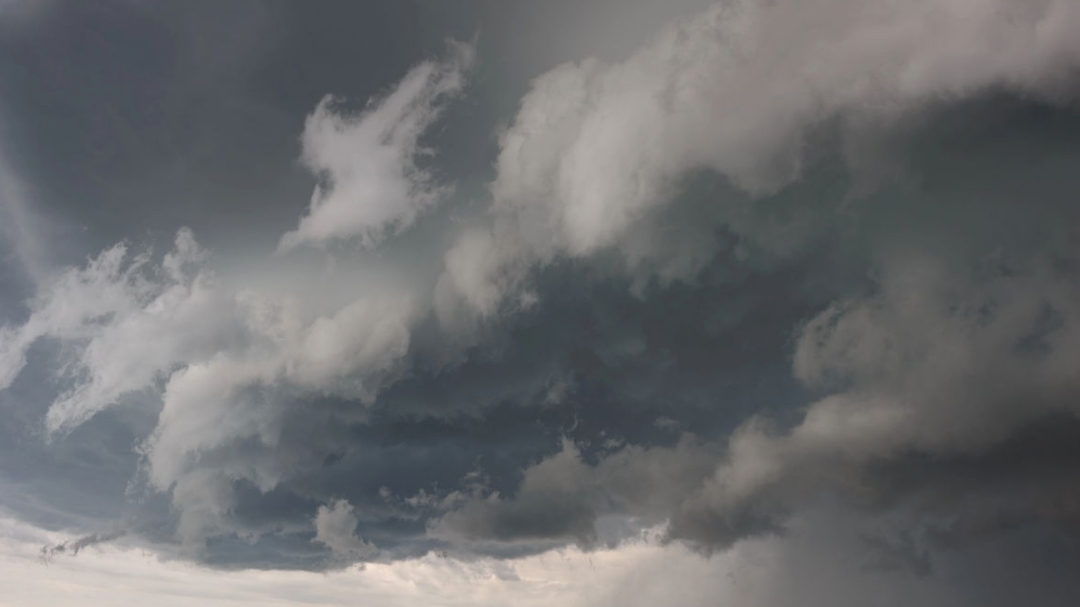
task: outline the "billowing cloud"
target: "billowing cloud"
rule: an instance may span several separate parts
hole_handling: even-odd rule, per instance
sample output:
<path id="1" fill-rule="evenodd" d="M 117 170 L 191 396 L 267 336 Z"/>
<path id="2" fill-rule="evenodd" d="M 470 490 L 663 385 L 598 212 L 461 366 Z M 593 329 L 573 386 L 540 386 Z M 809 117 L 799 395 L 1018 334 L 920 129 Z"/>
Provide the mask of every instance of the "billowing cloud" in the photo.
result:
<path id="1" fill-rule="evenodd" d="M 25 364 L 26 350 L 34 342 L 45 337 L 59 340 L 69 346 L 70 363 L 60 369 L 75 379 L 72 387 L 61 394 L 48 410 L 47 425 L 49 432 L 68 430 L 131 393 L 150 388 L 154 381 L 186 361 L 211 356 L 233 339 L 230 307 L 219 300 L 209 277 L 191 269 L 203 254 L 188 230 L 179 231 L 174 249 L 166 254 L 157 268 L 147 268 L 151 258 L 144 254 L 131 257 L 125 244 L 116 245 L 90 260 L 84 268 L 67 270 L 36 299 L 31 316 L 19 330 L 7 328 L 0 368 L 0 386 L 8 387 Z"/>
<path id="2" fill-rule="evenodd" d="M 853 3 L 840 1 L 820 4 L 727 2 L 676 23 L 626 62 L 609 64 L 594 60 L 560 66 L 535 81 L 513 124 L 503 133 L 493 192 L 493 233 L 467 232 L 448 254 L 437 294 L 444 325 L 458 323 L 464 307 L 485 318 L 507 303 L 512 311 L 537 300 L 528 283 L 538 266 L 615 251 L 632 271 L 654 271 L 662 281 L 695 278 L 723 245 L 716 231 L 732 231 L 744 244 L 785 256 L 806 248 L 804 225 L 759 225 L 745 199 L 771 199 L 802 179 L 816 159 L 808 146 L 828 130 L 837 128 L 853 185 L 832 204 L 860 195 L 860 182 L 882 177 L 874 147 L 888 145 L 883 134 L 937 109 L 999 91 L 1036 96 L 1051 104 L 1070 98 L 1066 93 L 1080 50 L 1058 24 L 1078 17 L 1071 4 L 1046 2 L 1020 8 L 999 3 Z M 1064 361 L 1073 359 L 1071 274 L 1050 268 L 1075 256 L 1069 249 L 1038 252 L 1035 259 L 1003 256 L 1006 275 L 975 278 L 980 257 L 934 258 L 942 249 L 898 261 L 894 253 L 874 260 L 883 276 L 878 298 L 841 300 L 822 312 L 803 329 L 796 346 L 794 374 L 811 392 L 842 385 L 845 389 L 813 404 L 793 429 L 772 428 L 766 416 L 753 418 L 732 434 L 728 455 L 710 479 L 675 508 L 672 535 L 704 545 L 726 545 L 746 535 L 779 528 L 787 513 L 823 485 L 835 490 L 863 482 L 867 467 L 915 455 L 946 458 L 987 454 L 1047 415 L 1074 415 L 1075 375 Z M 541 498 L 531 475 L 558 465 L 561 454 L 528 471 L 514 501 L 487 498 L 454 513 L 444 520 L 481 537 L 515 537 L 502 526 L 514 519 L 528 537 L 527 521 L 543 522 L 545 513 L 560 524 L 533 535 L 586 540 L 595 530 L 595 511 L 580 498 L 592 483 L 568 471 L 558 478 L 566 485 Z M 703 171 L 721 174 L 735 189 L 699 203 L 718 206 L 701 226 L 679 225 L 683 246 L 672 249 L 653 233 L 669 228 L 664 209 L 685 198 L 688 178 Z M 894 226 L 893 244 L 935 231 L 927 225 Z M 854 203 L 853 215 L 877 213 L 873 199 Z M 960 228 L 956 239 L 982 238 L 978 228 Z M 711 235 L 695 248 L 695 233 Z"/>
<path id="3" fill-rule="evenodd" d="M 141 446 L 151 487 L 170 492 L 182 515 L 177 533 L 186 544 L 197 545 L 218 530 L 219 519 L 232 503 L 232 481 L 244 478 L 269 491 L 286 472 L 278 464 L 228 456 L 227 449 L 252 440 L 272 451 L 279 441 L 291 400 L 304 397 L 355 397 L 370 403 L 383 380 L 400 372 L 398 363 L 408 349 L 412 307 L 407 297 L 380 296 L 357 300 L 329 315 L 310 315 L 298 301 L 279 301 L 231 289 L 201 267 L 206 255 L 188 230 L 179 231 L 174 248 L 157 262 L 147 252 L 130 257 L 127 245 L 119 244 L 90 259 L 85 267 L 66 271 L 35 301 L 31 317 L 19 328 L 6 328 L 3 354 L 5 387 L 10 386 L 26 365 L 26 350 L 45 338 L 60 343 L 58 375 L 68 386 L 49 407 L 45 426 L 52 435 L 70 432 L 100 412 L 139 394 L 159 394 L 161 404 L 156 428 Z"/>
<path id="4" fill-rule="evenodd" d="M 306 215 L 301 218 L 298 228 L 282 237 L 279 249 L 287 250 L 303 245 L 324 245 L 332 241 L 357 237 L 367 246 L 372 246 L 388 234 L 407 228 L 418 215 L 447 194 L 449 186 L 438 183 L 437 177 L 418 162 L 432 151 L 422 145 L 421 138 L 440 115 L 445 102 L 462 92 L 468 70 L 474 61 L 475 49 L 469 44 L 450 42 L 448 55 L 444 60 L 424 62 L 413 68 L 386 97 L 370 100 L 364 110 L 354 114 L 342 107 L 342 101 L 328 95 L 307 119 L 302 137 L 303 161 L 320 179 Z"/>
<path id="5" fill-rule="evenodd" d="M 337 500 L 328 505 L 320 506 L 313 521 L 316 531 L 316 535 L 312 541 L 323 544 L 335 552 L 350 560 L 367 556 L 373 552 L 373 547 L 355 534 L 358 523 L 353 506 L 345 500 Z"/>
<path id="6" fill-rule="evenodd" d="M 1080 488 L 1068 480 L 1072 459 L 1037 461 L 1044 480 L 1031 485 L 1020 470 L 1025 464 L 991 463 L 1007 443 L 1043 420 L 1076 418 L 1077 376 L 1074 368 L 1078 301 L 1072 273 L 1047 267 L 998 269 L 981 280 L 951 272 L 917 254 L 892 260 L 885 268 L 876 295 L 836 303 L 808 322 L 799 335 L 794 356 L 794 375 L 813 388 L 832 393 L 807 407 L 803 419 L 788 431 L 773 427 L 764 419 L 753 419 L 732 434 L 727 459 L 676 517 L 675 535 L 695 540 L 713 535 L 699 526 L 728 522 L 757 509 L 764 517 L 786 512 L 823 487 L 874 503 L 874 492 L 892 490 L 878 485 L 882 465 L 926 458 L 938 462 L 988 460 L 990 478 L 979 482 L 1002 483 L 1024 497 L 1009 506 L 1012 515 L 1072 526 L 1080 513 L 1072 503 Z M 981 490 L 967 485 L 955 493 L 939 487 L 939 507 L 964 521 L 966 506 L 947 502 Z M 1014 443 L 1018 460 L 1033 446 Z M 1039 502 L 1065 500 L 1051 513 Z M 726 541 L 738 539 L 739 530 L 734 528 Z M 917 478 L 910 490 L 921 490 Z"/>
<path id="7" fill-rule="evenodd" d="M 694 226 L 680 226 L 683 247 L 648 246 L 659 239 L 634 228 L 677 199 L 692 172 L 715 171 L 753 198 L 767 196 L 798 180 L 814 160 L 814 134 L 839 123 L 852 171 L 872 170 L 874 151 L 865 141 L 925 108 L 1002 90 L 1049 99 L 1061 99 L 1080 60 L 1080 48 L 1066 25 L 1078 19 L 1074 3 L 1048 1 L 1019 5 L 1009 2 L 858 2 L 850 0 L 760 2 L 746 0 L 721 3 L 675 22 L 625 62 L 611 64 L 593 59 L 562 65 L 535 80 L 511 126 L 503 132 L 492 191 L 495 226 L 485 264 L 471 264 L 471 276 L 455 266 L 483 241 L 469 234 L 447 256 L 446 288 L 483 314 L 492 308 L 496 293 L 517 291 L 521 273 L 556 256 L 583 256 L 614 246 L 634 265 L 655 256 L 670 278 L 692 278 L 715 252 L 708 222 L 704 246 L 697 246 Z M 712 220 L 770 248 L 789 252 L 798 232 L 780 240 L 758 233 L 736 201 L 718 200 Z"/>
<path id="8" fill-rule="evenodd" d="M 512 499 L 493 493 L 477 492 L 462 504 L 450 504 L 456 507 L 435 525 L 435 534 L 475 541 L 571 540 L 587 546 L 598 542 L 597 524 L 601 517 L 630 517 L 657 522 L 664 520 L 682 497 L 704 482 L 716 457 L 691 437 L 685 437 L 672 448 L 626 448 L 604 457 L 594 467 L 583 463 L 580 448 L 565 439 L 559 453 L 525 470 L 521 485 Z"/>
<path id="9" fill-rule="evenodd" d="M 402 65 L 403 79 L 357 108 L 335 96 L 322 99 L 305 121 L 300 160 L 318 184 L 304 216 L 253 227 L 251 240 L 227 224 L 205 250 L 190 229 L 180 229 L 162 255 L 124 241 L 54 274 L 36 277 L 37 294 L 0 329 L 0 491 L 0 505 L 85 538 L 224 569 L 339 569 L 435 590 L 408 595 L 417 602 L 489 583 L 493 605 L 514 588 L 547 589 L 547 604 L 830 604 L 1016 604 L 1020 586 L 1045 589 L 1039 604 L 1067 604 L 1080 512 L 1074 469 L 1080 464 L 1079 293 L 1076 286 L 1080 125 L 1075 113 L 1080 9 L 1070 1 L 733 0 L 684 15 L 622 58 L 581 58 L 539 74 L 507 74 L 497 48 L 451 43 L 443 58 Z M 120 479 L 115 499 L 65 518 L 73 502 L 104 468 Z M 593 557 L 610 583 L 587 589 L 575 575 Z M 567 588 L 538 574 L 545 558 L 577 564 L 557 571 Z M 56 556 L 85 544 L 49 536 Z M 969 581 L 988 574 L 997 586 L 991 594 Z M 12 250 L 43 251 L 33 237 Z"/>

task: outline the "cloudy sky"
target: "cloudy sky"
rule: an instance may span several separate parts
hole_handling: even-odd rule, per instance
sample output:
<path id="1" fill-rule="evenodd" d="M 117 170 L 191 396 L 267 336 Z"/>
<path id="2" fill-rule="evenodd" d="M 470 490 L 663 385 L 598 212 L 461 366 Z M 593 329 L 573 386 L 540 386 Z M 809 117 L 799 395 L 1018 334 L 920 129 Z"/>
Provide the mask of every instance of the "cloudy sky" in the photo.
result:
<path id="1" fill-rule="evenodd" d="M 233 0 L 0 0 L 0 605 L 468 605 L 813 607 L 1075 605 L 1080 599 L 1080 166 L 1080 7 L 1075 0 L 455 0 Z"/>

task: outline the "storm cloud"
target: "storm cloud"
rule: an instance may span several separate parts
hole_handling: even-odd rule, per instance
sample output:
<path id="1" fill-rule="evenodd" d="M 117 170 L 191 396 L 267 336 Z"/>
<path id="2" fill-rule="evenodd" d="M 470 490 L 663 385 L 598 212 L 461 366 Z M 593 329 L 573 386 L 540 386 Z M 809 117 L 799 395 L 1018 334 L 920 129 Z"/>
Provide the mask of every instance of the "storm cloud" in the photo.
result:
<path id="1" fill-rule="evenodd" d="M 30 12 L 14 1 L 1 36 L 0 82 L 28 84 L 4 100 L 0 180 L 3 295 L 0 310 L 0 509 L 11 521 L 43 530 L 50 559 L 103 543 L 220 569 L 339 570 L 354 565 L 443 572 L 438 585 L 474 575 L 509 583 L 541 555 L 606 559 L 648 572 L 649 591 L 563 596 L 565 604 L 632 604 L 649 593 L 684 592 L 686 604 L 705 604 L 717 591 L 745 605 L 838 604 L 1009 604 L 1038 590 L 1040 605 L 1072 604 L 1080 514 L 1080 421 L 1079 158 L 1080 5 L 1068 0 L 850 0 L 597 3 L 593 9 L 556 1 L 542 20 L 524 3 L 463 3 L 457 9 L 396 4 L 238 3 L 237 14 L 208 3 L 148 5 L 116 0 L 94 7 L 55 1 Z M 747 581 L 719 590 L 718 566 Z M 658 564 L 676 558 L 696 579 Z M 608 20 L 635 40 L 605 34 Z M 123 35 L 102 43 L 94 27 Z M 86 75 L 68 68 L 85 55 Z"/>

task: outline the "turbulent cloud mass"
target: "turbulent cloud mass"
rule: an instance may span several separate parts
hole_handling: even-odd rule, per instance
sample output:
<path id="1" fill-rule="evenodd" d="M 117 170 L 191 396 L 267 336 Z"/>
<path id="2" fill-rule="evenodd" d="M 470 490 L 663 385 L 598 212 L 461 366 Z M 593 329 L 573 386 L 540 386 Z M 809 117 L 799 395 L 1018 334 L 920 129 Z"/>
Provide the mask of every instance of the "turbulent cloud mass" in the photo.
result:
<path id="1" fill-rule="evenodd" d="M 384 99 L 370 101 L 369 106 L 357 116 L 342 115 L 335 107 L 335 98 L 324 97 L 307 120 L 302 138 L 304 163 L 327 182 L 316 187 L 308 214 L 301 219 L 298 229 L 281 237 L 281 248 L 287 250 L 302 244 L 323 244 L 336 239 L 358 237 L 369 246 L 377 243 L 386 232 L 407 228 L 420 212 L 446 194 L 443 187 L 433 184 L 433 175 L 417 166 L 417 158 L 428 149 L 419 146 L 419 139 L 438 117 L 445 100 L 462 91 L 465 72 L 473 61 L 474 48 L 452 41 L 449 58 L 442 63 L 426 62 L 414 67 Z"/>
<path id="2" fill-rule="evenodd" d="M 0 567 L 33 584 L 0 599 L 17 605 L 73 604 L 55 577 L 69 574 L 84 598 L 113 604 L 100 590 L 112 576 L 146 576 L 123 600 L 200 600 L 278 603 L 633 605 L 1074 605 L 1080 558 L 1080 238 L 1080 5 L 1070 0 L 814 0 L 551 3 L 541 17 L 532 3 L 260 3 L 16 2 L 0 6 L 0 227 Z"/>

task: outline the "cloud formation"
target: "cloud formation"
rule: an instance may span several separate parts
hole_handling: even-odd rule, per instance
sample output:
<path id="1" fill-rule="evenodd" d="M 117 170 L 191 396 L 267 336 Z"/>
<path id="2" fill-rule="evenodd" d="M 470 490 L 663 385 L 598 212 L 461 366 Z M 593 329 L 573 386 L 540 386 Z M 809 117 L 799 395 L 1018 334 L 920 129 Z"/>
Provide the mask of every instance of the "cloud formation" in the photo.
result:
<path id="1" fill-rule="evenodd" d="M 681 247 L 656 246 L 660 237 L 633 227 L 650 221 L 686 189 L 686 178 L 694 172 L 715 171 L 754 199 L 767 196 L 798 180 L 814 160 L 814 134 L 838 123 L 851 171 L 873 170 L 873 139 L 919 111 L 1001 90 L 1052 100 L 1068 95 L 1070 78 L 1080 59 L 1080 50 L 1066 25 L 1078 19 L 1074 3 L 1049 1 L 1019 5 L 1009 2 L 862 2 L 835 0 L 811 3 L 742 1 L 719 3 L 701 13 L 678 20 L 626 61 L 612 64 L 593 59 L 561 65 L 535 80 L 511 126 L 502 133 L 493 193 L 494 235 L 466 235 L 448 255 L 444 289 L 483 315 L 501 298 L 519 289 L 523 272 L 560 256 L 581 257 L 614 246 L 629 262 L 669 279 L 692 279 L 716 251 L 707 238 L 698 240 L 692 228 L 682 230 Z M 793 243 L 758 232 L 737 204 L 718 200 L 711 219 L 768 248 L 790 254 Z M 486 259 L 462 269 L 464 257 Z"/>
<path id="2" fill-rule="evenodd" d="M 1070 566 L 1080 522 L 1078 378 L 1080 299 L 1076 286 L 1080 123 L 1075 115 L 1080 7 L 1069 1 L 734 0 L 683 16 L 623 60 L 582 58 L 520 83 L 525 96 L 502 120 L 488 174 L 454 175 L 440 145 L 490 135 L 449 110 L 472 74 L 483 87 L 499 85 L 496 50 L 452 42 L 444 58 L 422 61 L 359 110 L 336 96 L 322 99 L 303 126 L 301 161 L 318 181 L 309 207 L 293 230 L 261 249 L 242 241 L 208 252 L 184 227 L 162 256 L 123 241 L 41 283 L 25 314 L 0 327 L 0 393 L 12 435 L 44 423 L 45 451 L 108 462 L 117 441 L 134 444 L 121 543 L 221 568 L 330 569 L 362 561 L 384 574 L 517 583 L 542 554 L 627 566 L 642 575 L 589 592 L 576 587 L 566 604 L 630 604 L 673 600 L 641 579 L 683 579 L 668 557 L 710 582 L 687 584 L 677 602 L 700 605 L 723 595 L 736 605 L 860 604 L 885 595 L 892 604 L 1009 604 L 1008 583 L 991 596 L 958 580 L 1007 567 L 1058 604 L 1076 584 L 1030 555 L 1051 551 Z M 746 582 L 713 582 L 716 561 Z M 0 447 L 0 462 L 24 460 Z M 454 182 L 484 185 L 455 192 Z"/>
<path id="3" fill-rule="evenodd" d="M 312 541 L 323 544 L 350 561 L 372 555 L 373 548 L 370 544 L 354 535 L 359 522 L 355 516 L 353 506 L 345 500 L 337 500 L 328 505 L 320 506 L 313 521 L 316 530 L 316 534 Z"/>
<path id="4" fill-rule="evenodd" d="M 419 214 L 446 196 L 449 186 L 440 184 L 435 175 L 420 165 L 419 160 L 433 151 L 421 144 L 421 138 L 439 117 L 446 103 L 462 92 L 467 74 L 475 59 L 474 45 L 450 41 L 446 59 L 418 64 L 384 97 L 371 99 L 363 110 L 355 114 L 341 107 L 342 101 L 330 96 L 325 97 L 307 119 L 302 137 L 302 162 L 319 177 L 320 183 L 313 194 L 309 209 L 297 228 L 282 237 L 278 250 L 287 251 L 301 245 L 324 246 L 333 241 L 357 237 L 368 247 L 375 245 L 387 235 L 408 228 Z"/>
<path id="5" fill-rule="evenodd" d="M 695 540 L 712 535 L 700 526 L 736 520 L 742 512 L 784 513 L 821 488 L 854 493 L 855 499 L 877 501 L 875 471 L 881 464 L 926 458 L 946 462 L 953 458 L 980 461 L 1041 420 L 1076 417 L 1077 376 L 1074 369 L 1078 299 L 1071 270 L 1062 273 L 1044 266 L 1026 271 L 1017 267 L 1000 269 L 981 280 L 950 272 L 917 254 L 892 261 L 884 270 L 876 295 L 835 303 L 806 324 L 795 343 L 794 374 L 809 386 L 832 393 L 807 407 L 803 417 L 791 430 L 778 430 L 763 419 L 753 419 L 733 432 L 727 458 L 675 519 L 674 536 Z M 1067 480 L 1072 460 L 1039 462 L 1047 478 L 1043 487 L 1026 487 L 1016 471 L 991 463 L 991 482 L 1011 485 L 1014 491 L 1040 493 L 1011 506 L 1014 515 L 1066 524 L 1080 514 L 1069 502 L 1080 488 Z M 939 504 L 950 516 L 964 518 L 967 505 Z M 1065 500 L 1051 515 L 1039 504 L 1045 499 Z M 954 497 L 975 491 L 966 486 Z"/>
<path id="6" fill-rule="evenodd" d="M 129 257 L 127 244 L 119 244 L 90 259 L 85 268 L 68 270 L 37 296 L 30 318 L 18 329 L 6 329 L 0 362 L 0 386 L 7 388 L 26 364 L 26 350 L 38 339 L 49 338 L 61 341 L 69 348 L 70 363 L 60 369 L 74 378 L 73 386 L 59 396 L 51 405 L 46 422 L 49 433 L 69 430 L 130 393 L 150 388 L 161 375 L 190 360 L 212 356 L 230 341 L 231 310 L 217 298 L 208 276 L 191 270 L 203 255 L 189 230 L 180 230 L 173 250 L 166 254 L 157 268 L 149 268 L 150 257 L 144 254 Z"/>

